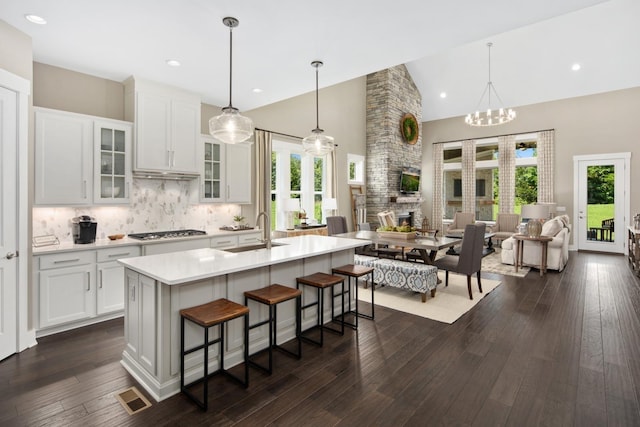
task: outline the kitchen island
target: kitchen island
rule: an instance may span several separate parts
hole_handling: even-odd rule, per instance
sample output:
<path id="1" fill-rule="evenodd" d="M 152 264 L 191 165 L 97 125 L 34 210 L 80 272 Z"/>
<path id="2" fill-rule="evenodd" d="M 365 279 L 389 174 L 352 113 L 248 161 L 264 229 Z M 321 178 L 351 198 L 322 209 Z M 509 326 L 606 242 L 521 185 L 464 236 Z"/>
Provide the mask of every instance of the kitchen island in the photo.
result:
<path id="1" fill-rule="evenodd" d="M 227 298 L 235 302 L 244 303 L 243 292 L 277 283 L 292 287 L 296 286 L 295 278 L 317 272 L 330 272 L 331 268 L 353 262 L 354 249 L 368 243 L 355 239 L 308 235 L 274 240 L 272 249 L 252 249 L 236 252 L 208 248 L 123 259 L 118 261 L 125 266 L 125 347 L 121 364 L 158 402 L 180 391 L 180 310 L 221 298 Z M 229 322 L 226 330 L 225 367 L 243 362 L 243 341 L 242 320 Z M 295 335 L 295 305 L 282 303 L 278 311 L 278 344 L 293 339 Z M 187 382 L 200 375 L 202 368 L 202 352 L 195 352 L 185 359 L 185 374 Z M 250 331 L 250 352 L 253 353 L 268 346 L 268 328 L 262 327 Z M 189 348 L 203 341 L 201 332 L 190 324 L 185 329 L 185 346 Z M 250 304 L 251 324 L 268 316 L 266 306 Z M 315 324 L 316 318 L 315 308 L 302 313 L 303 330 Z M 218 368 L 218 350 L 214 345 L 210 352 L 209 365 L 210 373 Z M 303 300 L 315 301 L 315 290 L 304 290 Z M 330 319 L 331 306 L 327 303 L 325 319 Z M 211 333 L 217 337 L 217 328 L 211 328 Z M 353 298 L 348 304 L 355 305 Z"/>

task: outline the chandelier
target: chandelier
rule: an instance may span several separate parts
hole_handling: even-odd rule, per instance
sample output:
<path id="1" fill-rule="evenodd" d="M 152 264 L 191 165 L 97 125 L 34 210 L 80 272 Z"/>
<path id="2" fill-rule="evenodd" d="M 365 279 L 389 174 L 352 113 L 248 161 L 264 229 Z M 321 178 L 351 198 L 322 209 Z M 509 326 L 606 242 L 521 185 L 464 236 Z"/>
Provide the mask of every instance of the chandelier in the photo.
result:
<path id="1" fill-rule="evenodd" d="M 481 127 L 499 125 L 507 123 L 515 119 L 517 113 L 511 108 L 506 109 L 502 107 L 503 103 L 498 94 L 491 80 L 491 53 L 492 42 L 487 43 L 489 63 L 488 81 L 484 91 L 478 103 L 478 107 L 475 112 L 468 114 L 465 118 L 465 123 L 471 126 L 477 126 Z M 500 104 L 500 108 L 496 109 L 492 109 L 491 98 L 492 91 Z M 487 111 L 482 111 L 479 109 L 483 103 L 485 96 L 487 96 Z"/>
<path id="2" fill-rule="evenodd" d="M 229 106 L 222 108 L 222 114 L 211 118 L 209 121 L 209 130 L 211 135 L 224 143 L 231 144 L 238 144 L 247 141 L 253 134 L 254 129 L 252 120 L 240 114 L 238 109 L 232 106 L 232 28 L 239 26 L 239 21 L 235 18 L 226 16 L 223 20 L 224 25 L 229 27 L 230 36 L 229 89 Z M 248 144 L 252 144 L 249 140 Z"/>
<path id="3" fill-rule="evenodd" d="M 323 134 L 324 130 L 319 127 L 318 87 L 318 70 L 324 63 L 320 61 L 314 61 L 310 64 L 316 69 L 316 128 L 312 130 L 312 134 L 303 139 L 302 143 L 304 152 L 317 156 L 323 156 L 330 152 L 334 149 L 334 138 Z"/>

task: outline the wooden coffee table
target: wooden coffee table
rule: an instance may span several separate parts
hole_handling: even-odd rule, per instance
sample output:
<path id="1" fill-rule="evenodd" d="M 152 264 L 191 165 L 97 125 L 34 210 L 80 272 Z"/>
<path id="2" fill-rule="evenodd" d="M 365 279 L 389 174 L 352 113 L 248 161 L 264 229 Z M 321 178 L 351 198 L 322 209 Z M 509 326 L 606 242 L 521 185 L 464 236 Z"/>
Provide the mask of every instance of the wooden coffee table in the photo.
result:
<path id="1" fill-rule="evenodd" d="M 512 236 L 516 242 L 515 251 L 515 271 L 517 272 L 519 267 L 523 265 L 523 258 L 524 242 L 527 241 L 539 242 L 541 249 L 541 258 L 539 267 L 540 275 L 541 277 L 546 273 L 547 267 L 547 252 L 548 242 L 552 241 L 553 237 L 545 236 L 531 237 L 531 236 L 520 234 L 516 234 Z"/>

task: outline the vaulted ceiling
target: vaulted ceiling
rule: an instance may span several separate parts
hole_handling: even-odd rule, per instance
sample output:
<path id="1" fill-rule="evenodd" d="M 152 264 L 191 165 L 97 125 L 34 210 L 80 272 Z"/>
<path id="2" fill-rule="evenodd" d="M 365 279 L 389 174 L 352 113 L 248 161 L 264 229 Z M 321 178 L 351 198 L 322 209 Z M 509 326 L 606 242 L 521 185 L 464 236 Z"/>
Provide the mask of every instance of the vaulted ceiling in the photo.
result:
<path id="1" fill-rule="evenodd" d="M 509 0 L 462 1 L 410 0 L 400 3 L 378 0 L 326 0 L 313 2 L 301 0 L 122 0 L 88 1 L 2 0 L 0 19 L 33 37 L 33 60 L 121 82 L 132 74 L 200 93 L 204 102 L 220 106 L 228 105 L 229 79 L 229 29 L 222 24 L 222 17 L 235 16 L 241 23 L 233 32 L 233 104 L 243 112 L 315 90 L 315 74 L 310 62 L 319 59 L 326 64 L 320 71 L 320 87 L 329 86 L 399 64 L 406 64 L 423 97 L 423 121 L 463 115 L 475 109 L 488 80 L 487 42 L 492 41 L 491 78 L 506 107 L 522 105 L 640 86 L 640 2 L 636 0 L 544 0 L 520 2 Z M 24 14 L 35 14 L 47 19 L 47 25 L 37 25 L 24 20 Z M 181 67 L 168 67 L 167 59 L 180 60 Z M 571 71 L 573 63 L 581 64 L 581 71 Z"/>

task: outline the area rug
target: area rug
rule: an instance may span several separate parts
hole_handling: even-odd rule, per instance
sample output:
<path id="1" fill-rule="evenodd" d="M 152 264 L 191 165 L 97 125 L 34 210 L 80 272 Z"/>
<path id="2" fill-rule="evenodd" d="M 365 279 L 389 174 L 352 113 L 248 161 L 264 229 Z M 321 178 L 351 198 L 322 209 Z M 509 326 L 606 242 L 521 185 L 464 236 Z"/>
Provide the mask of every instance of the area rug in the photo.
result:
<path id="1" fill-rule="evenodd" d="M 421 295 L 414 292 L 388 286 L 380 287 L 376 285 L 375 294 L 375 304 L 400 311 L 445 323 L 451 324 L 472 308 L 502 282 L 496 280 L 482 279 L 483 294 L 479 292 L 475 275 L 472 279 L 472 288 L 473 300 L 469 300 L 466 276 L 450 273 L 449 278 L 449 286 L 444 287 L 444 273 L 438 273 L 443 283 L 437 286 L 436 296 L 432 299 L 429 294 L 425 303 L 421 302 Z M 360 288 L 358 295 L 359 300 L 371 303 L 371 292 L 367 289 Z"/>
<path id="2" fill-rule="evenodd" d="M 500 248 L 497 248 L 495 252 L 482 258 L 482 271 L 512 276 L 521 277 L 525 277 L 528 272 L 530 271 L 530 267 L 522 266 L 524 267 L 519 267 L 518 272 L 515 271 L 514 265 L 503 264 L 501 260 Z"/>

